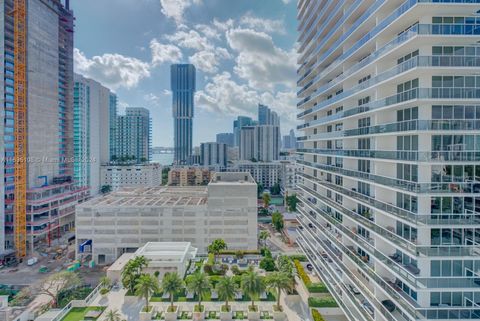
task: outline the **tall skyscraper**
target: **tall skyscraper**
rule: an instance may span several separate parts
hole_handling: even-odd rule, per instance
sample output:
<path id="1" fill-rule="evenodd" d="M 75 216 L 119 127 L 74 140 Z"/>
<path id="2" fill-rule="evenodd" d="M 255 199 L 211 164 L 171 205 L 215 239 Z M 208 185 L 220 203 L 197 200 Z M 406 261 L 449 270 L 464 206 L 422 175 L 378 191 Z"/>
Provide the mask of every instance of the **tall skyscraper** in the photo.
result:
<path id="1" fill-rule="evenodd" d="M 225 144 L 231 147 L 235 146 L 234 145 L 234 134 L 232 133 L 220 133 L 216 135 L 216 142 Z"/>
<path id="2" fill-rule="evenodd" d="M 190 64 L 175 64 L 171 66 L 171 78 L 172 102 L 172 106 L 174 122 L 174 163 L 179 164 L 186 164 L 188 159 L 192 154 L 192 144 L 194 108 L 194 95 L 196 88 L 196 70 L 194 65 Z"/>
<path id="3" fill-rule="evenodd" d="M 278 126 L 266 125 L 260 125 L 256 126 L 246 126 L 241 129 L 241 134 L 239 151 L 240 155 L 240 160 L 254 160 L 264 162 L 269 162 L 279 159 L 280 134 Z"/>
<path id="4" fill-rule="evenodd" d="M 298 91 L 303 148 L 299 149 L 304 183 L 299 184 L 301 204 L 298 217 L 303 227 L 297 240 L 349 320 L 467 320 L 480 318 L 480 241 L 479 200 L 480 172 L 480 92 L 479 1 L 460 0 L 416 1 L 329 1 L 299 0 L 298 5 L 299 29 L 299 48 Z"/>
<path id="5" fill-rule="evenodd" d="M 109 119 L 110 135 L 110 143 L 109 141 L 110 149 L 110 158 L 114 155 L 116 155 L 116 144 L 117 140 L 116 136 L 117 116 L 118 113 L 117 108 L 117 97 L 115 93 L 111 92 L 110 94 L 109 103 L 109 115 L 110 121 Z"/>
<path id="6" fill-rule="evenodd" d="M 89 187 L 92 195 L 97 195 L 100 191 L 100 165 L 110 160 L 111 122 L 111 94 L 110 90 L 94 80 L 75 74 L 74 95 L 74 173 L 73 177 L 77 186 L 85 187 Z"/>
<path id="7" fill-rule="evenodd" d="M 0 185 L 5 194 L 0 201 L 0 206 L 5 210 L 0 217 L 0 252 L 5 254 L 4 249 L 14 249 L 18 257 L 26 256 L 27 250 L 32 251 L 39 243 L 49 245 L 51 240 L 68 232 L 74 227 L 74 207 L 77 202 L 84 199 L 89 192 L 85 189 L 78 188 L 72 183 L 73 165 L 73 82 L 73 13 L 62 5 L 60 1 L 45 1 L 35 0 L 23 1 L 3 0 L 0 5 L 0 51 L 2 52 L 0 86 L 0 101 L 4 126 L 0 149 L 5 157 L 2 163 Z"/>
<path id="8" fill-rule="evenodd" d="M 260 104 L 258 106 L 258 124 L 261 125 L 269 125 L 280 126 L 280 122 L 278 114 L 274 111 L 273 111 L 267 106 Z"/>
<path id="9" fill-rule="evenodd" d="M 295 133 L 293 129 L 291 129 L 288 135 L 283 136 L 283 149 L 287 149 L 285 150 L 291 149 L 295 149 L 296 147 L 296 138 Z"/>
<path id="10" fill-rule="evenodd" d="M 210 167 L 215 166 L 221 168 L 226 168 L 227 164 L 227 145 L 223 143 L 208 142 L 206 143 L 201 143 L 200 148 L 200 164 L 204 166 L 208 166 Z"/>
<path id="11" fill-rule="evenodd" d="M 116 154 L 112 159 L 117 161 L 128 160 L 137 163 L 142 163 L 151 160 L 151 120 L 148 109 L 140 107 L 127 107 L 125 115 L 121 115 L 117 116 L 116 133 Z"/>
<path id="12" fill-rule="evenodd" d="M 239 146 L 240 144 L 240 131 L 242 127 L 246 126 L 250 126 L 254 125 L 254 121 L 250 117 L 244 116 L 239 116 L 236 118 L 238 119 L 233 122 L 233 126 L 234 142 L 235 146 Z"/>

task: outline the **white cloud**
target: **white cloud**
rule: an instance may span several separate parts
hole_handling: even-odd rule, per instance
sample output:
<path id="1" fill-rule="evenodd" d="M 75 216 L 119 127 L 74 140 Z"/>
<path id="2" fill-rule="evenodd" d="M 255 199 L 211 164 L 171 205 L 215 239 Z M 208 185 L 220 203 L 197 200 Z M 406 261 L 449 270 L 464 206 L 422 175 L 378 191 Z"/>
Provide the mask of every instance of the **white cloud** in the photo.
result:
<path id="1" fill-rule="evenodd" d="M 234 69 L 235 73 L 240 77 L 247 80 L 249 84 L 252 88 L 257 88 L 273 90 L 276 85 L 283 85 L 287 87 L 295 86 L 296 76 L 296 52 L 292 50 L 288 52 L 280 48 L 276 47 L 271 37 L 263 32 L 258 32 L 254 30 L 237 28 L 227 31 L 227 41 L 231 48 L 238 52 Z"/>
<path id="2" fill-rule="evenodd" d="M 248 13 L 240 18 L 240 25 L 248 27 L 258 31 L 269 33 L 274 33 L 285 34 L 286 32 L 283 20 L 278 20 L 262 18 L 254 16 L 252 13 Z"/>
<path id="3" fill-rule="evenodd" d="M 212 39 L 216 39 L 219 40 L 220 38 L 220 34 L 216 28 L 211 26 L 212 25 L 201 24 L 197 24 L 195 27 L 195 28 L 208 38 Z"/>
<path id="4" fill-rule="evenodd" d="M 194 4 L 199 5 L 201 2 L 201 0 L 159 0 L 162 8 L 162 12 L 165 16 L 169 18 L 173 18 L 177 24 L 182 23 L 185 10 Z"/>
<path id="5" fill-rule="evenodd" d="M 214 19 L 212 23 L 218 30 L 222 31 L 226 31 L 234 26 L 234 21 L 233 19 L 229 19 L 225 21 L 220 21 L 215 18 Z"/>
<path id="6" fill-rule="evenodd" d="M 201 36 L 197 31 L 193 30 L 185 31 L 181 30 L 171 35 L 167 35 L 166 38 L 171 42 L 181 47 L 190 49 L 201 50 L 211 49 L 213 47 L 206 38 Z"/>
<path id="7" fill-rule="evenodd" d="M 293 128 L 295 125 L 296 92 L 291 91 L 278 92 L 274 94 L 270 92 L 259 92 L 244 84 L 240 84 L 233 80 L 231 74 L 227 72 L 223 72 L 212 77 L 211 81 L 207 83 L 204 89 L 197 92 L 195 98 L 195 102 L 198 107 L 214 113 L 219 113 L 231 116 L 244 115 L 255 116 L 258 103 L 266 104 L 279 113 L 281 120 L 281 124 L 282 128 Z"/>
<path id="8" fill-rule="evenodd" d="M 91 58 L 87 58 L 83 52 L 76 48 L 74 50 L 74 68 L 76 72 L 90 78 L 92 78 L 113 89 L 124 87 L 128 89 L 136 87 L 141 79 L 150 77 L 150 68 L 149 64 L 136 58 L 124 56 L 120 54 L 113 54 L 107 53 L 100 56 L 95 56 Z"/>
<path id="9" fill-rule="evenodd" d="M 152 54 L 152 65 L 155 66 L 160 65 L 167 62 L 172 63 L 180 62 L 183 56 L 181 50 L 177 46 L 170 44 L 164 44 L 160 43 L 157 39 L 152 39 L 150 43 L 150 47 Z"/>
<path id="10" fill-rule="evenodd" d="M 196 53 L 189 57 L 189 62 L 195 65 L 196 68 L 202 71 L 209 73 L 214 73 L 218 71 L 218 67 L 219 63 L 218 59 L 216 57 L 214 52 L 210 51 L 203 50 L 203 51 L 196 52 Z"/>
<path id="11" fill-rule="evenodd" d="M 288 4 L 292 1 L 290 0 L 283 0 L 282 1 L 284 4 Z"/>

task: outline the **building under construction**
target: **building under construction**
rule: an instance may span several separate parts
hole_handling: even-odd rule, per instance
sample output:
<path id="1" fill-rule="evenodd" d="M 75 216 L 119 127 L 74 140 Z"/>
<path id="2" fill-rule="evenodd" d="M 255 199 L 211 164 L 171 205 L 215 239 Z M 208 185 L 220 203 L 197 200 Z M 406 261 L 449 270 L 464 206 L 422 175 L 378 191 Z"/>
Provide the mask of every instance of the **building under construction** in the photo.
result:
<path id="1" fill-rule="evenodd" d="M 5 157 L 0 164 L 0 186 L 4 191 L 5 197 L 0 199 L 0 208 L 4 209 L 0 216 L 0 250 L 3 254 L 15 252 L 18 257 L 24 257 L 40 243 L 48 245 L 55 239 L 66 234 L 74 225 L 74 206 L 88 197 L 88 189 L 76 188 L 72 181 L 73 157 L 73 40 L 74 17 L 67 0 L 65 4 L 59 0 L 0 0 L 0 51 L 4 54 L 0 62 L 3 75 L 0 79 L 0 103 L 3 107 L 1 115 L 4 119 L 3 138 L 0 142 L 0 151 Z"/>

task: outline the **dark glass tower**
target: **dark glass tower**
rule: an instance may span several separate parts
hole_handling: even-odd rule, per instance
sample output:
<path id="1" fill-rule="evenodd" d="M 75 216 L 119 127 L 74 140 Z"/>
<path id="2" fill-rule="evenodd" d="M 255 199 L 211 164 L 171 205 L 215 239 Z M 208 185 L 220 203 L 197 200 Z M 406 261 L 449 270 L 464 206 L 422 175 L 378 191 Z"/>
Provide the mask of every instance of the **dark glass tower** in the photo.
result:
<path id="1" fill-rule="evenodd" d="M 175 64 L 171 66 L 172 107 L 174 122 L 174 164 L 186 164 L 187 160 L 192 153 L 192 127 L 194 112 L 194 96 L 196 84 L 196 70 L 194 65 L 190 64 Z"/>

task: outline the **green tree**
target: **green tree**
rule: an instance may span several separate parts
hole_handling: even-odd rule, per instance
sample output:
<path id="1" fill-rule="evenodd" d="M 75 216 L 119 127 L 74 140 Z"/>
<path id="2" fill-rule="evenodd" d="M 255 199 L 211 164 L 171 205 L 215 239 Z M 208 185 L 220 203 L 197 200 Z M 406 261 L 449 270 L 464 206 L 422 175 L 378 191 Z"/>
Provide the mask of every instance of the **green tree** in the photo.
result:
<path id="1" fill-rule="evenodd" d="M 203 296 L 204 296 L 209 292 L 211 285 L 208 278 L 206 274 L 202 272 L 198 272 L 194 274 L 193 274 L 188 277 L 186 281 L 188 290 L 192 292 L 196 295 L 198 296 L 198 308 L 200 312 L 201 310 L 201 304 Z"/>
<path id="2" fill-rule="evenodd" d="M 272 214 L 272 223 L 276 231 L 281 232 L 284 227 L 284 220 L 283 215 L 279 212 L 277 211 Z"/>
<path id="3" fill-rule="evenodd" d="M 271 272 L 275 270 L 276 268 L 274 259 L 271 257 L 264 257 L 260 262 L 259 267 L 265 270 L 266 271 Z"/>
<path id="4" fill-rule="evenodd" d="M 296 194 L 292 194 L 294 195 L 287 196 L 286 199 L 286 203 L 289 211 L 291 212 L 295 212 L 298 203 L 298 199 Z"/>
<path id="5" fill-rule="evenodd" d="M 264 186 L 260 183 L 257 182 L 257 194 L 259 198 L 260 198 L 260 197 L 262 194 L 264 190 Z"/>
<path id="6" fill-rule="evenodd" d="M 279 183 L 278 182 L 274 184 L 270 189 L 272 195 L 279 195 L 281 192 L 281 188 Z"/>
<path id="7" fill-rule="evenodd" d="M 212 253 L 213 254 L 215 259 L 216 259 L 216 256 L 223 250 L 227 249 L 227 245 L 225 241 L 222 239 L 215 239 L 208 247 L 208 253 Z"/>
<path id="8" fill-rule="evenodd" d="M 78 275 L 74 272 L 67 271 L 63 271 L 51 275 L 41 282 L 40 287 L 37 292 L 37 294 L 44 294 L 52 298 L 52 306 L 57 308 L 59 299 L 59 294 L 64 290 L 76 287 L 80 285 L 81 281 Z"/>
<path id="9" fill-rule="evenodd" d="M 106 276 L 104 276 L 100 278 L 100 284 L 103 289 L 109 289 L 111 285 L 111 280 Z"/>
<path id="10" fill-rule="evenodd" d="M 280 255 L 277 259 L 277 265 L 279 272 L 281 272 L 285 273 L 290 276 L 293 277 L 293 270 L 294 272 L 293 264 L 291 260 L 288 256 L 284 255 Z"/>
<path id="11" fill-rule="evenodd" d="M 264 204 L 264 208 L 268 208 L 270 204 L 271 198 L 270 193 L 265 193 L 267 192 L 263 193 L 262 198 Z"/>
<path id="12" fill-rule="evenodd" d="M 146 302 L 146 311 L 148 312 L 150 311 L 149 306 L 149 299 L 152 294 L 159 291 L 159 288 L 158 279 L 150 274 L 141 274 L 135 286 L 135 293 L 137 296 L 145 298 Z"/>
<path id="13" fill-rule="evenodd" d="M 237 285 L 235 281 L 234 281 L 232 277 L 225 276 L 219 280 L 216 286 L 216 290 L 220 299 L 224 301 L 225 301 L 225 306 L 227 311 L 230 311 L 229 302 L 230 301 L 234 300 L 237 289 Z"/>
<path id="14" fill-rule="evenodd" d="M 286 291 L 292 289 L 294 284 L 293 283 L 293 277 L 283 272 L 274 272 L 267 276 L 266 281 L 268 288 L 275 289 L 277 292 L 277 308 L 280 312 L 281 311 L 283 310 L 280 304 L 280 298 L 281 290 L 285 290 Z"/>
<path id="15" fill-rule="evenodd" d="M 252 269 L 248 269 L 250 270 L 246 273 L 242 275 L 241 280 L 241 287 L 244 293 L 250 297 L 251 301 L 251 306 L 252 310 L 256 310 L 255 301 L 259 296 L 266 288 L 262 278 L 259 275 L 259 274 Z"/>
<path id="16" fill-rule="evenodd" d="M 138 256 L 128 262 L 122 272 L 122 282 L 123 286 L 129 290 L 129 292 L 133 294 L 135 291 L 135 286 L 138 279 L 142 273 L 143 269 L 148 266 L 148 260 L 143 256 Z"/>
<path id="17" fill-rule="evenodd" d="M 170 296 L 170 309 L 173 313 L 174 309 L 174 297 L 175 293 L 184 287 L 184 283 L 178 273 L 174 272 L 167 272 L 163 277 L 161 285 L 161 288 L 164 293 L 168 293 Z"/>
<path id="18" fill-rule="evenodd" d="M 104 194 L 110 193 L 112 191 L 112 187 L 109 185 L 103 185 L 101 188 L 101 193 Z"/>
<path id="19" fill-rule="evenodd" d="M 118 310 L 109 310 L 106 315 L 106 321 L 121 321 L 121 316 Z"/>
<path id="20" fill-rule="evenodd" d="M 264 247 L 266 244 L 266 240 L 267 240 L 269 236 L 270 238 L 270 233 L 266 230 L 261 230 L 259 234 L 259 240 L 262 242 L 260 242 Z"/>

